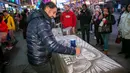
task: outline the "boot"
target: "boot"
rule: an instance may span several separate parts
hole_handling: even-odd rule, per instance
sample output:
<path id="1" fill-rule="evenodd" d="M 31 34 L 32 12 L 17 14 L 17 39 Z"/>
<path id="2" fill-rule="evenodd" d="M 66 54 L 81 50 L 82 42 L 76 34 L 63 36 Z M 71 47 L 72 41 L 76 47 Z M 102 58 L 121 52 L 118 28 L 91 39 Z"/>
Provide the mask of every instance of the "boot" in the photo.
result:
<path id="1" fill-rule="evenodd" d="M 108 55 L 108 50 L 104 50 L 104 54 L 107 55 Z"/>

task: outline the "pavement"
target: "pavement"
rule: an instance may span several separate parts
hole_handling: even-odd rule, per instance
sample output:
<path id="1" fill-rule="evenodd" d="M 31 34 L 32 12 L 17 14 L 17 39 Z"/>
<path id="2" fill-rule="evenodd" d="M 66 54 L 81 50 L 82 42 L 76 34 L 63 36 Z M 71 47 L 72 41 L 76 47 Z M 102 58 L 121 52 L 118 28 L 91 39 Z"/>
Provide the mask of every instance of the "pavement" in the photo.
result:
<path id="1" fill-rule="evenodd" d="M 120 44 L 116 44 L 115 41 L 117 36 L 118 28 L 116 23 L 114 26 L 113 24 L 113 30 L 109 37 L 109 48 L 108 57 L 109 57 L 114 60 L 118 63 L 122 65 L 129 73 L 130 71 L 130 59 L 126 59 L 125 60 L 124 55 L 120 55 L 118 54 L 121 50 L 122 46 L 120 42 Z M 99 47 L 95 46 L 96 42 L 95 38 L 94 40 L 94 36 L 95 35 L 91 34 L 91 38 L 90 42 L 91 40 L 90 44 L 97 48 L 98 50 L 102 50 L 100 49 L 103 47 Z M 116 21 L 119 17 L 119 14 L 118 13 L 114 13 L 114 14 Z M 101 52 L 102 52 L 103 51 L 101 51 Z"/>
<path id="2" fill-rule="evenodd" d="M 15 35 L 18 41 L 18 42 L 15 47 L 11 50 L 9 54 L 10 56 L 10 61 L 9 65 L 6 66 L 4 72 L 5 73 L 36 73 L 29 65 L 27 57 L 26 53 L 27 55 L 27 52 L 26 41 L 24 40 L 21 32 L 16 32 L 16 34 Z"/>
<path id="3" fill-rule="evenodd" d="M 10 64 L 6 66 L 3 73 L 36 73 L 31 67 L 28 62 L 27 57 L 27 51 L 26 42 L 23 38 L 21 31 L 17 32 L 15 33 L 17 34 L 15 34 L 18 41 L 19 41 L 15 47 L 11 50 L 9 54 L 10 58 Z M 115 25 L 117 24 L 113 25 L 113 31 L 110 36 L 109 43 L 109 51 L 108 55 L 109 54 L 108 56 L 112 59 L 116 61 L 116 62 L 120 64 L 128 71 L 130 71 L 130 59 L 124 59 L 124 55 L 119 55 L 116 53 L 120 52 L 121 48 L 121 44 L 116 44 L 115 41 L 117 34 L 117 25 Z M 92 32 L 91 37 L 90 44 L 97 48 L 99 50 L 103 47 L 99 47 L 95 46 L 96 43 L 96 39 L 95 41 L 94 36 Z M 119 16 L 118 14 L 114 14 L 116 18 L 116 20 Z"/>

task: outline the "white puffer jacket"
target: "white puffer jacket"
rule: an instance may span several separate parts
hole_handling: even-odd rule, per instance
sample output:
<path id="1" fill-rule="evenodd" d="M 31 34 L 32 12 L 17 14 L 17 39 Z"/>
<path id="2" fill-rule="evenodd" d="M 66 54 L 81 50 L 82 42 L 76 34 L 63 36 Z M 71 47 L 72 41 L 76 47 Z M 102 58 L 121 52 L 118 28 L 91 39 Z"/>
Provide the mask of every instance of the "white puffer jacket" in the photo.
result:
<path id="1" fill-rule="evenodd" d="M 121 17 L 121 19 L 119 25 L 119 31 L 121 32 L 122 38 L 129 39 L 130 39 L 130 12 L 128 13 L 129 12 L 124 12 Z"/>

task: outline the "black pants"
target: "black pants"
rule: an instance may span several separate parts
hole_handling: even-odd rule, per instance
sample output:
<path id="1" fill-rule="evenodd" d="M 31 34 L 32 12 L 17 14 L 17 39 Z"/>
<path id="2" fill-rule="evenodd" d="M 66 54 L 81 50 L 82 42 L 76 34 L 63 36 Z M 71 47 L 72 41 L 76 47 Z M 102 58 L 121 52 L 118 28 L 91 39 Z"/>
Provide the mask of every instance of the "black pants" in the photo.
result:
<path id="1" fill-rule="evenodd" d="M 85 42 L 86 39 L 85 38 L 87 34 L 87 41 L 89 44 L 90 38 L 90 32 L 89 31 L 90 27 L 88 26 L 81 26 L 82 38 Z"/>
<path id="2" fill-rule="evenodd" d="M 124 39 L 123 37 L 122 42 L 122 47 L 121 51 L 125 53 L 125 54 L 130 56 L 130 39 Z"/>
<path id="3" fill-rule="evenodd" d="M 23 38 L 26 39 L 26 30 L 23 30 Z"/>
<path id="4" fill-rule="evenodd" d="M 101 34 L 102 33 L 98 32 L 98 26 L 95 25 L 94 28 L 95 26 L 94 31 L 96 38 L 97 44 L 99 44 L 103 45 L 103 40 L 101 36 Z"/>
<path id="5" fill-rule="evenodd" d="M 90 24 L 90 31 L 93 31 L 93 24 Z"/>
<path id="6" fill-rule="evenodd" d="M 3 63 L 4 61 L 4 56 L 1 45 L 0 48 L 0 62 Z"/>
<path id="7" fill-rule="evenodd" d="M 52 73 L 52 70 L 51 63 L 50 62 L 37 66 L 31 65 L 34 70 L 38 73 Z"/>
<path id="8" fill-rule="evenodd" d="M 0 50 L 0 60 L 2 63 L 7 62 L 11 61 L 10 60 L 10 51 L 7 51 L 3 52 L 2 48 L 6 47 L 8 44 L 8 42 L 3 42 L 5 43 L 1 43 Z"/>

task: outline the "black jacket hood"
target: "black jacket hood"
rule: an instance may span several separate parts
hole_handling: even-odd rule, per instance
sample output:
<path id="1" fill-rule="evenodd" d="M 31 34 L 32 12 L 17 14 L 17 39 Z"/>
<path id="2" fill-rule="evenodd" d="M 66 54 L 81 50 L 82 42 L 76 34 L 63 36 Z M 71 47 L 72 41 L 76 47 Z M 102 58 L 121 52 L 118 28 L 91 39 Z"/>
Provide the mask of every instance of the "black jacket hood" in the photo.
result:
<path id="1" fill-rule="evenodd" d="M 51 19 L 47 14 L 46 12 L 41 9 L 37 10 L 33 10 L 29 15 L 27 19 L 28 24 L 31 20 L 32 20 L 39 17 L 43 17 L 50 21 Z"/>

